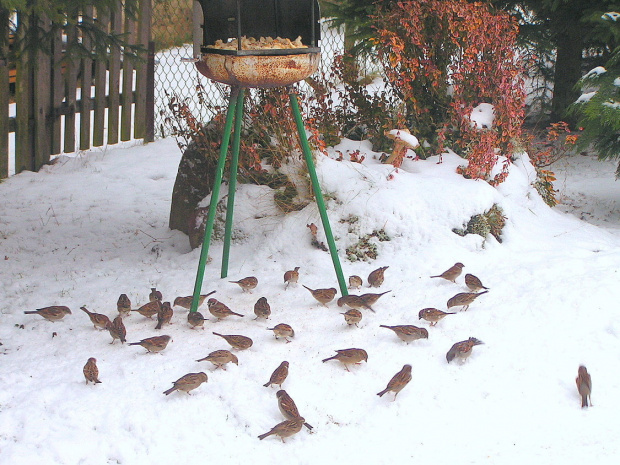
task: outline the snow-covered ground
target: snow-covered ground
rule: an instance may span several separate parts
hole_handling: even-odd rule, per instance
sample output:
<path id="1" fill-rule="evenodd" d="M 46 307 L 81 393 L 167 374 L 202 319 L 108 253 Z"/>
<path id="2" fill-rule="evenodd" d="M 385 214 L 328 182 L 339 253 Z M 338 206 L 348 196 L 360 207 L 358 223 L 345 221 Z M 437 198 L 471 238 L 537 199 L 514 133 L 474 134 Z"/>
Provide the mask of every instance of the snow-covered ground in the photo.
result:
<path id="1" fill-rule="evenodd" d="M 190 251 L 186 235 L 167 229 L 171 194 L 180 155 L 174 140 L 166 139 L 144 146 L 114 148 L 64 158 L 36 173 L 24 172 L 0 183 L 0 229 L 0 464 L 112 464 L 231 463 L 382 464 L 386 463 L 479 464 L 615 463 L 620 455 L 620 395 L 620 316 L 616 308 L 620 297 L 619 185 L 613 180 L 613 166 L 579 155 L 556 168 L 563 206 L 551 210 L 529 185 L 534 176 L 525 156 L 512 166 L 509 179 L 496 190 L 483 182 L 464 179 L 454 172 L 463 159 L 445 154 L 443 163 L 407 160 L 399 172 L 377 162 L 365 143 L 345 142 L 338 150 L 360 150 L 367 155 L 363 165 L 320 156 L 317 165 L 345 275 L 366 276 L 380 266 L 388 266 L 384 284 L 374 292 L 391 291 L 375 305 L 376 313 L 365 311 L 359 328 L 346 326 L 336 302 L 321 308 L 301 284 L 314 288 L 338 287 L 329 255 L 311 246 L 308 223 L 321 224 L 315 204 L 285 216 L 275 213 L 269 188 L 239 185 L 235 218 L 238 241 L 232 245 L 229 278 L 220 280 L 221 242 L 212 243 L 203 289 L 246 317 L 206 322 L 204 331 L 189 329 L 186 310 L 176 307 L 171 325 L 155 331 L 155 322 L 135 313 L 125 319 L 129 342 L 165 333 L 174 339 L 161 354 L 149 354 L 139 346 L 112 344 L 108 332 L 95 330 L 80 306 L 114 317 L 119 294 L 127 293 L 135 308 L 147 302 L 150 287 L 158 287 L 167 302 L 192 293 L 199 251 Z M 448 316 L 433 328 L 416 316 L 423 307 L 446 309 L 447 298 L 466 290 L 461 275 L 456 284 L 431 277 L 459 261 L 491 289 L 466 311 Z M 256 438 L 283 419 L 277 407 L 275 388 L 262 387 L 282 360 L 290 361 L 290 373 L 283 385 L 314 430 L 305 430 L 283 443 L 276 437 Z M 451 231 L 497 203 L 508 217 L 502 243 L 475 235 L 459 236 Z M 197 359 L 229 345 L 211 331 L 250 336 L 255 342 L 249 350 L 237 351 L 240 364 L 223 371 Z M 373 262 L 349 262 L 343 251 L 360 236 L 382 228 L 391 240 L 376 243 L 380 256 Z M 182 374 L 205 371 L 210 379 L 191 394 L 162 395 Z M 484 341 L 464 364 L 446 363 L 446 353 L 452 344 L 472 336 Z M 582 410 L 574 381 L 580 364 L 585 364 L 592 376 L 594 407 Z M 340 363 L 320 361 L 349 346 L 366 349 L 369 361 L 346 371 Z M 413 380 L 392 403 L 393 394 L 376 395 L 405 363 L 413 365 Z M 429 338 L 406 344 L 380 325 L 412 324 L 428 328 Z M 68 305 L 73 313 L 55 323 L 22 312 L 51 305 Z M 292 343 L 278 342 L 266 328 L 284 321 L 297 331 Z M 85 385 L 81 369 L 89 357 L 96 357 L 102 384 Z M 265 295 L 273 308 L 270 321 L 253 320 L 253 304 Z M 258 287 L 249 295 L 227 281 L 253 275 L 259 278 Z M 300 285 L 284 290 L 282 275 L 300 265 Z"/>

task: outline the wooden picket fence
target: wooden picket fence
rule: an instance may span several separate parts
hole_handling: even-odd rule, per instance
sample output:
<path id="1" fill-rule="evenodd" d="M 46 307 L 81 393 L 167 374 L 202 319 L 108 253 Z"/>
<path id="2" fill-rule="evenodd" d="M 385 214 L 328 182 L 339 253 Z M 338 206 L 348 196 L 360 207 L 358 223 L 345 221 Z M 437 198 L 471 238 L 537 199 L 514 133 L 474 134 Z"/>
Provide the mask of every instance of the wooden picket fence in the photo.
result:
<path id="1" fill-rule="evenodd" d="M 151 29 L 152 0 L 141 0 L 135 21 L 125 14 L 121 2 L 109 17 L 97 16 L 97 12 L 91 7 L 80 13 L 83 21 L 97 17 L 96 23 L 106 31 L 122 35 L 129 44 L 142 44 L 144 51 L 139 61 L 125 59 L 124 52 L 118 47 L 109 51 L 107 60 L 80 59 L 76 61 L 63 60 L 63 42 L 80 41 L 89 48 L 89 36 L 80 37 L 78 30 L 67 28 L 64 39 L 59 32 L 52 40 L 51 50 L 37 52 L 34 57 L 23 54 L 16 63 L 8 59 L 8 45 L 0 50 L 0 178 L 8 177 L 12 153 L 9 149 L 10 136 L 14 132 L 14 171 L 37 170 L 49 161 L 53 155 L 73 152 L 134 139 L 154 140 L 154 46 L 150 39 Z M 45 18 L 26 17 L 0 8 L 0 31 L 10 44 L 11 23 L 38 21 L 45 28 L 52 24 Z"/>

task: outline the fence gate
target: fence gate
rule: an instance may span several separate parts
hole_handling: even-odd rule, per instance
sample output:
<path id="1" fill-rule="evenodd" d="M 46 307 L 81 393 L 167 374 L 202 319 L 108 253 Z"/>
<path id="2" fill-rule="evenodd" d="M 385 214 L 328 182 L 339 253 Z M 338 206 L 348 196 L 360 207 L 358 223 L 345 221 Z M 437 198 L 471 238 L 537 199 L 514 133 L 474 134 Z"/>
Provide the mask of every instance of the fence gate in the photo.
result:
<path id="1" fill-rule="evenodd" d="M 127 59 L 127 54 L 120 46 L 112 47 L 106 60 L 93 60 L 90 56 L 72 61 L 62 56 L 67 45 L 79 41 L 87 50 L 92 46 L 89 35 L 81 32 L 89 28 L 66 27 L 63 34 L 59 31 L 50 39 L 51 46 L 46 50 L 24 50 L 17 61 L 10 60 L 9 47 L 21 45 L 20 35 L 35 30 L 32 26 L 38 23 L 37 31 L 44 33 L 51 29 L 51 21 L 44 17 L 25 14 L 0 8 L 0 30 L 4 37 L 0 51 L 0 178 L 7 177 L 11 171 L 36 170 L 49 161 L 52 155 L 136 139 L 153 140 L 154 94 L 154 48 L 151 38 L 151 0 L 140 0 L 136 17 L 131 19 L 120 0 L 109 16 L 100 14 L 91 6 L 76 13 L 76 18 L 88 27 L 96 27 L 113 34 L 121 34 L 126 43 L 143 45 L 139 61 Z"/>

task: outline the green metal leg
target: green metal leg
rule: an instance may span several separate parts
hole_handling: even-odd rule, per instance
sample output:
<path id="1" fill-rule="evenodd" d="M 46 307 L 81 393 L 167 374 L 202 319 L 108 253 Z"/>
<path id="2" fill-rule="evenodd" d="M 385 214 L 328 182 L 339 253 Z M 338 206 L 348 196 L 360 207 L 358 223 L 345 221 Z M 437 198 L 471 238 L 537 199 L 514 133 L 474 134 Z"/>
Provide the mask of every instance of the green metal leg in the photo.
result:
<path id="1" fill-rule="evenodd" d="M 244 95 L 244 88 L 239 89 L 239 95 L 236 108 L 232 152 L 232 156 L 230 166 L 229 184 L 224 242 L 223 253 L 221 268 L 221 278 L 227 277 L 228 273 L 228 268 L 230 249 L 230 245 L 232 233 L 233 215 L 237 178 L 241 130 L 243 117 Z"/>
<path id="2" fill-rule="evenodd" d="M 222 141 L 219 158 L 212 190 L 211 199 L 199 262 L 190 312 L 196 312 L 201 291 L 205 268 L 216 212 L 220 188 L 222 181 L 224 168 L 227 155 L 232 126 L 240 90 L 238 87 L 233 87 L 231 91 Z"/>
<path id="3" fill-rule="evenodd" d="M 314 193 L 325 233 L 334 267 L 337 277 L 342 296 L 348 295 L 347 287 L 344 278 L 335 243 L 328 218 L 324 201 L 315 168 L 310 147 L 307 138 L 303 121 L 300 112 L 297 96 L 292 89 L 289 88 L 289 96 L 292 110 L 295 120 L 301 144 L 308 170 L 310 175 Z"/>

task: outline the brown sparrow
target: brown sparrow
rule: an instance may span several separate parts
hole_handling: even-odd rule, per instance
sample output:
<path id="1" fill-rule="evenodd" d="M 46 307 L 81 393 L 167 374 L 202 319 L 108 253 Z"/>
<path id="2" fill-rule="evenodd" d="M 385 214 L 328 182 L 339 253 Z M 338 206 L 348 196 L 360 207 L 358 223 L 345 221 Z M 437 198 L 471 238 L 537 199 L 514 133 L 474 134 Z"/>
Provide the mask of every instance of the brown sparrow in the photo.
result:
<path id="1" fill-rule="evenodd" d="M 362 318 L 362 314 L 359 310 L 355 309 L 351 309 L 344 313 L 343 313 L 345 320 L 348 325 L 354 325 L 358 327 L 358 323 L 360 322 Z"/>
<path id="2" fill-rule="evenodd" d="M 428 332 L 425 328 L 421 328 L 411 325 L 395 325 L 397 326 L 379 325 L 382 327 L 390 329 L 403 341 L 407 343 L 423 338 L 428 339 Z"/>
<path id="3" fill-rule="evenodd" d="M 301 268 L 296 266 L 293 270 L 289 270 L 284 273 L 284 277 L 285 289 L 287 289 L 290 284 L 297 284 L 299 276 L 299 272 L 297 271 Z"/>
<path id="4" fill-rule="evenodd" d="M 183 376 L 174 382 L 173 383 L 173 387 L 163 392 L 166 396 L 177 390 L 187 392 L 185 393 L 190 394 L 190 391 L 196 389 L 203 383 L 209 381 L 207 376 L 203 371 L 198 373 L 189 373 Z"/>
<path id="5" fill-rule="evenodd" d="M 123 343 L 127 342 L 126 341 L 126 329 L 123 322 L 122 316 L 120 313 L 106 328 L 109 332 L 112 338 L 111 344 L 114 344 L 115 340 L 118 339 Z"/>
<path id="6" fill-rule="evenodd" d="M 345 305 L 353 309 L 368 309 L 374 312 L 376 311 L 360 296 L 354 295 L 341 296 L 337 301 L 337 306 L 341 307 Z"/>
<path id="7" fill-rule="evenodd" d="M 383 284 L 384 280 L 384 273 L 387 268 L 390 268 L 387 266 L 383 267 L 381 267 L 373 271 L 369 274 L 368 279 L 367 279 L 370 287 L 379 287 Z"/>
<path id="8" fill-rule="evenodd" d="M 578 369 L 578 375 L 576 379 L 576 383 L 578 391 L 581 397 L 581 407 L 583 408 L 591 406 L 591 390 L 592 388 L 591 377 L 587 370 L 585 366 L 581 365 Z M 590 397 L 590 404 L 588 404 L 588 400 Z"/>
<path id="9" fill-rule="evenodd" d="M 485 291 L 478 293 L 459 293 L 454 296 L 447 301 L 447 308 L 449 309 L 453 307 L 463 307 L 462 310 L 467 311 L 471 303 L 479 296 L 488 292 L 489 291 Z"/>
<path id="10" fill-rule="evenodd" d="M 412 377 L 411 372 L 412 368 L 410 364 L 406 364 L 398 373 L 396 373 L 388 383 L 386 388 L 377 394 L 378 396 L 382 396 L 389 391 L 395 392 L 394 401 L 399 392 L 411 381 Z"/>
<path id="11" fill-rule="evenodd" d="M 107 325 L 111 323 L 109 319 L 106 315 L 95 313 L 90 311 L 84 307 L 79 308 L 84 311 L 89 317 L 91 321 L 96 329 L 106 329 Z"/>
<path id="12" fill-rule="evenodd" d="M 230 362 L 235 363 L 233 364 L 238 365 L 238 359 L 235 354 L 227 350 L 217 350 L 212 352 L 205 357 L 195 361 L 199 362 L 204 361 L 208 361 L 212 363 L 217 367 L 215 369 L 222 368 L 226 371 L 225 365 Z"/>
<path id="13" fill-rule="evenodd" d="M 459 262 L 457 262 L 450 268 L 439 275 L 431 276 L 431 278 L 441 278 L 455 283 L 456 278 L 460 276 L 462 272 L 463 264 Z"/>
<path id="14" fill-rule="evenodd" d="M 164 350 L 168 344 L 171 339 L 171 337 L 167 335 L 163 335 L 161 336 L 157 336 L 144 339 L 138 342 L 133 343 L 129 343 L 129 345 L 139 345 L 145 348 L 149 352 L 160 352 Z"/>
<path id="15" fill-rule="evenodd" d="M 149 301 L 152 301 L 157 300 L 162 301 L 163 298 L 162 293 L 155 288 L 151 288 L 151 291 L 149 295 Z"/>
<path id="16" fill-rule="evenodd" d="M 483 290 L 483 289 L 486 290 L 490 289 L 484 286 L 479 278 L 472 274 L 466 274 L 465 277 L 465 283 L 466 285 L 471 291 L 476 292 Z"/>
<path id="17" fill-rule="evenodd" d="M 299 432 L 305 422 L 304 417 L 299 417 L 292 420 L 286 420 L 280 423 L 275 426 L 268 432 L 258 436 L 259 439 L 262 440 L 267 437 L 271 435 L 279 435 L 283 443 L 284 439 L 293 435 Z"/>
<path id="18" fill-rule="evenodd" d="M 225 335 L 215 332 L 212 333 L 215 335 L 221 337 L 227 341 L 232 347 L 236 349 L 243 350 L 250 348 L 253 344 L 252 339 L 248 337 L 240 335 Z"/>
<path id="19" fill-rule="evenodd" d="M 193 296 L 180 296 L 175 298 L 173 305 L 176 306 L 180 306 L 189 310 L 191 307 L 193 299 Z M 216 292 L 215 290 L 205 294 L 200 294 L 198 302 L 198 307 L 200 307 L 203 303 L 206 298 Z"/>
<path id="20" fill-rule="evenodd" d="M 229 281 L 230 283 L 234 283 L 239 285 L 241 288 L 243 292 L 250 292 L 256 287 L 258 283 L 258 279 L 256 277 L 250 276 L 252 277 L 247 277 L 240 279 L 242 280 L 234 281 Z"/>
<path id="21" fill-rule="evenodd" d="M 430 326 L 434 326 L 442 319 L 446 316 L 451 314 L 455 314 L 455 312 L 444 312 L 438 309 L 434 308 L 425 308 L 419 311 L 419 319 L 423 319 L 427 321 L 431 322 Z"/>
<path id="22" fill-rule="evenodd" d="M 152 316 L 158 314 L 161 308 L 161 303 L 158 299 L 157 300 L 151 301 L 137 309 L 133 309 L 130 311 L 135 311 L 148 318 L 152 318 Z"/>
<path id="23" fill-rule="evenodd" d="M 90 357 L 87 362 L 83 368 L 83 373 L 86 380 L 87 385 L 90 381 L 94 384 L 101 383 L 101 382 L 98 378 L 99 372 L 97 367 L 95 358 Z"/>
<path id="24" fill-rule="evenodd" d="M 472 350 L 474 346 L 484 344 L 483 342 L 475 338 L 471 337 L 467 340 L 455 343 L 450 349 L 447 353 L 446 358 L 449 363 L 456 358 L 463 362 L 471 355 Z"/>
<path id="25" fill-rule="evenodd" d="M 24 311 L 25 314 L 37 314 L 41 316 L 47 320 L 52 322 L 63 319 L 67 314 L 72 314 L 69 308 L 65 306 L 51 306 L 49 307 L 41 308 L 34 311 Z"/>
<path id="26" fill-rule="evenodd" d="M 336 350 L 337 354 L 331 357 L 321 360 L 324 362 L 331 360 L 335 360 L 339 361 L 344 364 L 346 370 L 350 371 L 348 367 L 349 364 L 360 364 L 362 360 L 367 362 L 368 358 L 367 352 L 363 349 L 355 348 L 350 348 L 348 349 Z"/>
<path id="27" fill-rule="evenodd" d="M 301 417 L 297 407 L 294 401 L 286 391 L 281 389 L 276 394 L 278 401 L 278 406 L 280 411 L 284 417 L 288 420 L 293 420 Z M 303 423 L 310 431 L 314 428 L 306 422 Z"/>
<path id="28" fill-rule="evenodd" d="M 198 327 L 202 327 L 203 330 L 204 328 L 204 321 L 208 321 L 201 313 L 196 311 L 197 312 L 189 312 L 187 318 L 187 320 L 190 325 L 193 329 Z"/>
<path id="29" fill-rule="evenodd" d="M 351 289 L 357 289 L 361 288 L 363 283 L 362 278 L 356 275 L 351 275 L 348 280 L 349 284 L 348 288 Z"/>
<path id="30" fill-rule="evenodd" d="M 131 308 L 131 302 L 127 295 L 125 294 L 121 294 L 117 302 L 117 309 L 119 314 L 123 317 L 127 316 L 130 314 Z"/>
<path id="31" fill-rule="evenodd" d="M 287 343 L 292 342 L 287 338 L 294 337 L 295 333 L 293 329 L 289 324 L 281 323 L 276 325 L 272 328 L 267 328 L 267 330 L 272 330 L 276 339 L 283 338 L 285 339 Z"/>
<path id="32" fill-rule="evenodd" d="M 212 298 L 207 301 L 209 312 L 214 316 L 219 320 L 220 320 L 229 316 L 234 315 L 241 317 L 245 316 L 244 315 L 231 311 L 226 305 L 219 301 Z"/>
<path id="33" fill-rule="evenodd" d="M 366 304 L 370 306 L 375 304 L 381 296 L 382 296 L 390 292 L 391 292 L 391 290 L 380 293 L 367 293 L 360 296 L 366 303 Z"/>
<path id="34" fill-rule="evenodd" d="M 255 320 L 261 318 L 268 319 L 271 313 L 270 305 L 265 297 L 260 297 L 257 301 L 254 306 L 254 312 L 256 316 Z"/>
<path id="35" fill-rule="evenodd" d="M 170 302 L 164 302 L 160 307 L 160 309 L 157 314 L 157 318 L 158 322 L 155 329 L 161 329 L 164 324 L 169 324 L 173 315 L 173 310 L 170 305 Z"/>
<path id="36" fill-rule="evenodd" d="M 289 365 L 289 361 L 283 361 L 274 371 L 271 376 L 268 382 L 263 387 L 269 387 L 274 384 L 278 384 L 281 389 L 281 386 L 286 379 L 288 375 Z"/>
<path id="37" fill-rule="evenodd" d="M 327 303 L 331 302 L 334 298 L 337 292 L 336 288 L 322 289 L 316 289 L 314 290 L 304 285 L 302 286 L 307 289 L 312 295 L 316 300 L 324 306 L 327 306 Z"/>

